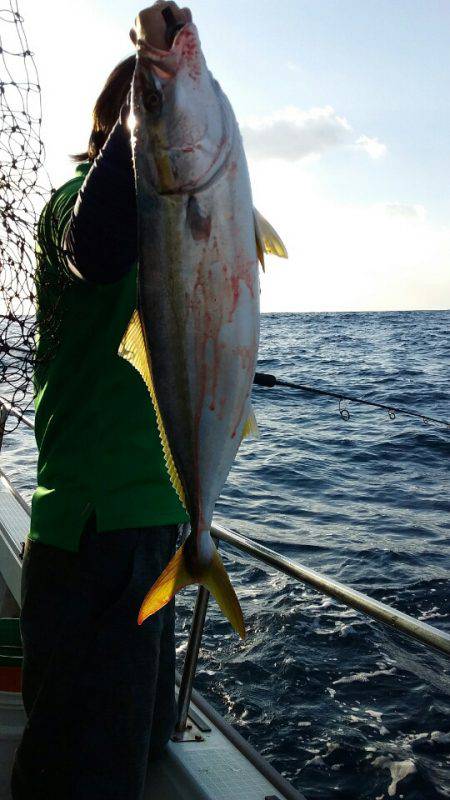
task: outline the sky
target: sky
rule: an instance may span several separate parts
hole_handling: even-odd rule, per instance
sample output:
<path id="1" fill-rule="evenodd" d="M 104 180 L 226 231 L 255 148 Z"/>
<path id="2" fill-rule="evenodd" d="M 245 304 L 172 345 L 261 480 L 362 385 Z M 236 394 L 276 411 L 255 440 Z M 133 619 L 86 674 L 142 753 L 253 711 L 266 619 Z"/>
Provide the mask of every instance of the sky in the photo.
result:
<path id="1" fill-rule="evenodd" d="M 248 159 L 255 205 L 279 232 L 289 252 L 289 261 L 269 258 L 265 275 L 261 276 L 261 306 L 263 311 L 348 311 L 450 308 L 450 0 L 261 0 L 192 0 L 190 7 L 199 31 L 207 63 L 230 99 L 240 124 Z M 19 0 L 30 48 L 35 55 L 42 89 L 44 139 L 51 182 L 57 186 L 72 177 L 74 168 L 67 155 L 87 148 L 92 108 L 106 78 L 117 62 L 133 52 L 128 32 L 140 7 L 127 0 Z"/>

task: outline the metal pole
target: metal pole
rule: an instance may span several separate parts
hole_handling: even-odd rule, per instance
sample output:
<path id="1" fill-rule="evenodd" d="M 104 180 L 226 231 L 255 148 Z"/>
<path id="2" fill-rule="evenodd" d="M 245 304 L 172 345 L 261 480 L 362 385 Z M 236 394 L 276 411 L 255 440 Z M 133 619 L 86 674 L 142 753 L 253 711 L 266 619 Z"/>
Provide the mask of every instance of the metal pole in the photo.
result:
<path id="1" fill-rule="evenodd" d="M 0 399 L 0 450 L 1 450 L 6 423 L 8 417 L 9 411 L 2 401 Z"/>
<path id="2" fill-rule="evenodd" d="M 180 686 L 178 698 L 178 717 L 176 725 L 176 733 L 182 733 L 185 731 L 196 669 L 203 631 L 210 592 L 202 586 L 200 586 L 198 592 L 189 638 Z"/>
<path id="3" fill-rule="evenodd" d="M 450 656 L 450 634 L 444 632 L 357 591 L 337 581 L 278 554 L 274 551 L 241 535 L 216 524 L 211 527 L 211 534 L 218 539 L 227 542 L 238 549 L 256 557 L 260 561 L 310 586 L 321 593 L 334 598 L 397 630 L 410 636 L 416 640 L 445 654 Z M 34 427 L 32 422 L 17 413 L 8 401 L 0 397 L 0 402 L 8 412 L 20 417 L 30 428 Z M 201 627 L 197 634 L 198 639 L 194 661 L 194 672 L 199 650 L 204 620 L 204 615 Z M 194 630 L 191 631 L 186 659 L 191 658 L 190 649 Z M 187 662 L 183 672 L 183 682 L 188 683 Z M 201 596 L 201 588 L 198 595 L 193 625 Z M 189 682 L 192 688 L 194 673 Z M 194 639 L 191 646 L 194 648 Z M 189 708 L 189 696 L 187 700 Z M 205 614 L 207 602 L 206 597 Z"/>
<path id="4" fill-rule="evenodd" d="M 8 414 L 11 414 L 16 417 L 23 422 L 28 427 L 34 431 L 34 424 L 28 419 L 14 406 L 10 402 L 4 398 L 0 396 L 0 401 L 1 407 L 5 409 Z"/>
<path id="5" fill-rule="evenodd" d="M 217 538 L 228 543 L 242 551 L 254 556 L 260 561 L 310 586 L 320 592 L 334 598 L 395 629 L 410 636 L 416 640 L 445 654 L 450 656 L 450 635 L 436 628 L 399 611 L 343 584 L 289 559 L 258 543 L 218 525 L 213 525 L 210 532 Z"/>

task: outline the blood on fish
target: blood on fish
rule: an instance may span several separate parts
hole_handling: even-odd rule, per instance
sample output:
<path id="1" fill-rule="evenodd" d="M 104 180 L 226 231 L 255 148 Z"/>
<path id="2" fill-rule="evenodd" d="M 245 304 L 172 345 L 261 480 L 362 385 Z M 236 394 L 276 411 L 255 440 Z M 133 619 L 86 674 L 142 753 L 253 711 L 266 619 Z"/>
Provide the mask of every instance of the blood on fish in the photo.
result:
<path id="1" fill-rule="evenodd" d="M 240 296 L 240 282 L 243 281 L 247 287 L 250 293 L 252 298 L 254 298 L 254 286 L 257 275 L 257 265 L 255 261 L 251 260 L 242 261 L 238 260 L 235 273 L 231 277 L 232 294 L 233 298 L 232 306 L 229 313 L 229 321 L 231 323 L 238 304 Z"/>
<path id="2" fill-rule="evenodd" d="M 187 64 L 189 76 L 196 82 L 201 77 L 201 66 L 199 57 L 199 53 L 195 36 L 193 35 L 191 31 L 187 31 L 184 37 L 182 50 L 182 54 Z"/>
<path id="3" fill-rule="evenodd" d="M 251 356 L 255 354 L 257 346 L 257 342 L 254 338 L 252 342 L 248 347 L 236 347 L 234 352 L 241 355 L 243 357 L 245 350 L 249 357 L 245 360 L 242 358 L 242 366 L 248 374 L 249 386 L 251 387 L 253 381 L 255 364 L 254 360 Z M 243 415 L 250 396 L 250 391 L 238 409 L 235 419 L 235 423 L 233 428 L 232 439 L 236 435 L 238 426 L 242 421 Z"/>
<path id="4" fill-rule="evenodd" d="M 239 131 L 229 103 L 208 72 L 193 25 L 180 32 L 173 50 L 173 80 L 166 85 L 164 121 L 155 123 L 136 104 L 138 120 L 146 122 L 138 128 L 134 152 L 139 199 L 139 301 L 145 323 L 145 332 L 152 360 L 152 371 L 163 423 L 183 487 L 196 541 L 190 540 L 186 548 L 193 569 L 209 557 L 205 531 L 210 528 L 213 504 L 235 455 L 248 411 L 249 394 L 255 368 L 259 323 L 258 276 L 250 186 Z M 159 319 L 161 324 L 153 327 L 153 319 Z"/>
<path id="5" fill-rule="evenodd" d="M 233 349 L 233 354 L 238 358 L 240 358 L 242 365 L 242 367 L 248 371 L 249 367 L 253 365 L 254 355 L 254 351 L 253 347 L 245 346 L 238 346 Z"/>
<path id="6" fill-rule="evenodd" d="M 201 414 L 206 395 L 210 384 L 213 404 L 220 361 L 220 354 L 221 348 L 218 340 L 222 321 L 222 314 L 212 316 L 210 310 L 215 304 L 214 290 L 211 284 L 212 270 L 202 262 L 198 266 L 196 280 L 193 291 L 198 300 L 193 304 L 194 322 L 197 333 L 196 340 L 197 344 L 196 361 L 201 376 L 200 389 L 197 401 L 196 417 L 200 423 Z M 206 353 L 208 341 L 211 341 L 213 349 L 213 376 L 209 375 Z"/>

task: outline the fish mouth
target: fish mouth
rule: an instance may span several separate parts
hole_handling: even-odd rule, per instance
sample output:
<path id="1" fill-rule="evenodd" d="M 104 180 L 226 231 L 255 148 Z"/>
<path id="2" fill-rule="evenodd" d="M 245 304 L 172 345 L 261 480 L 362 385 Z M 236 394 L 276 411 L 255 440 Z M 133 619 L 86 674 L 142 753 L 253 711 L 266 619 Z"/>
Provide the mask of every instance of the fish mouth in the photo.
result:
<path id="1" fill-rule="evenodd" d="M 178 70 L 183 50 L 183 44 L 184 40 L 191 39 L 194 45 L 199 47 L 199 38 L 196 26 L 191 22 L 187 22 L 177 30 L 173 39 L 170 49 L 166 50 L 160 49 L 152 45 L 144 39 L 139 39 L 137 43 L 139 56 L 149 61 L 153 73 L 158 77 L 164 80 L 169 80 L 175 77 Z"/>
<path id="2" fill-rule="evenodd" d="M 144 109 L 150 113 L 153 134 L 152 145 L 156 168 L 158 173 L 158 192 L 163 195 L 178 195 L 193 190 L 202 191 L 226 165 L 232 146 L 232 130 L 217 87 L 212 83 L 220 111 L 222 132 L 220 138 L 214 130 L 209 141 L 208 135 L 208 120 L 202 113 L 196 116 L 192 125 L 183 124 L 183 107 L 173 121 L 167 119 L 163 111 L 173 99 L 172 90 L 176 85 L 176 78 L 185 70 L 187 82 L 196 83 L 201 75 L 203 63 L 197 27 L 191 22 L 186 22 L 175 34 L 170 50 L 160 49 L 143 40 L 138 41 L 138 56 L 134 81 L 136 96 L 141 96 Z M 146 98 L 154 98 L 155 112 L 150 108 Z M 193 155 L 191 169 L 185 156 Z M 205 83 L 209 73 L 205 69 Z"/>
<path id="3" fill-rule="evenodd" d="M 188 17 L 185 22 L 177 21 L 173 10 L 169 5 L 161 11 L 161 13 L 166 25 L 166 31 L 165 35 L 166 43 L 170 48 L 173 43 L 178 31 L 183 28 L 186 23 L 192 22 L 192 15 L 189 9 L 184 9 L 185 13 L 187 12 Z"/>

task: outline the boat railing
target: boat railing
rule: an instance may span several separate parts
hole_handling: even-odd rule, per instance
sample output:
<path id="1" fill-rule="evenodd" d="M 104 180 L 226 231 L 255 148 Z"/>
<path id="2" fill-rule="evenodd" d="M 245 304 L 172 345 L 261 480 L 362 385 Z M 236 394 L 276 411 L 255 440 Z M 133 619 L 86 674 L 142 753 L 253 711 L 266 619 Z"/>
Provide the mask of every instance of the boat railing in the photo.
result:
<path id="1" fill-rule="evenodd" d="M 287 576 L 368 616 L 384 625 L 410 637 L 428 648 L 450 656 L 450 634 L 400 611 L 332 578 L 288 558 L 261 544 L 243 535 L 230 530 L 216 523 L 212 525 L 211 532 L 217 544 L 223 542 Z M 198 592 L 191 625 L 178 698 L 178 713 L 177 730 L 180 734 L 185 730 L 203 632 L 210 592 L 200 585 Z M 0 420 L 11 413 L 24 421 L 29 427 L 33 428 L 32 422 L 24 417 L 21 412 L 0 398 Z"/>
<path id="2" fill-rule="evenodd" d="M 34 430 L 34 425 L 32 421 L 25 417 L 23 413 L 8 401 L 8 400 L 0 396 L 0 448 L 2 441 L 7 420 L 9 415 L 15 416 L 19 420 L 25 424 L 30 429 Z"/>

